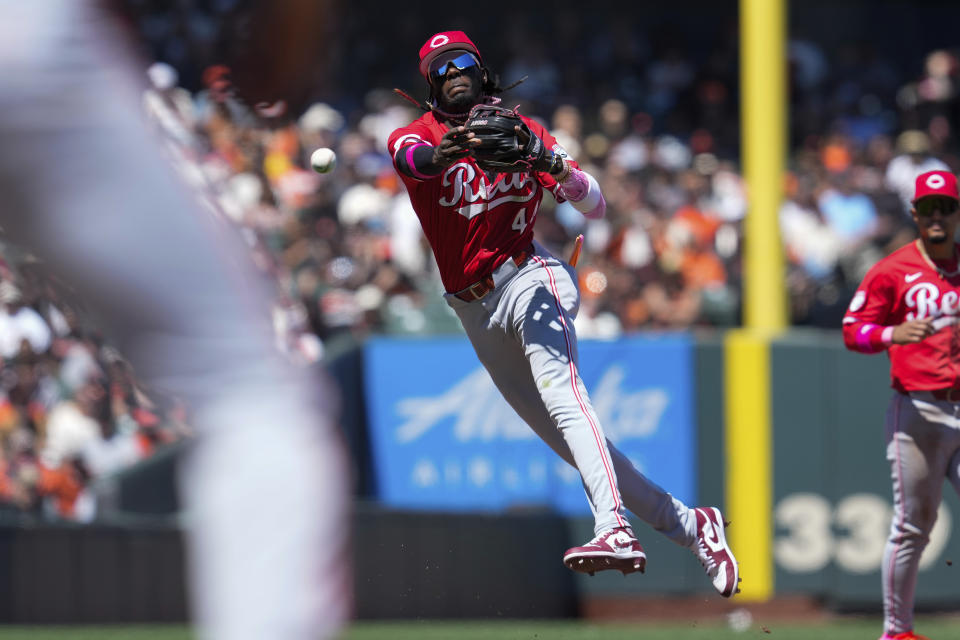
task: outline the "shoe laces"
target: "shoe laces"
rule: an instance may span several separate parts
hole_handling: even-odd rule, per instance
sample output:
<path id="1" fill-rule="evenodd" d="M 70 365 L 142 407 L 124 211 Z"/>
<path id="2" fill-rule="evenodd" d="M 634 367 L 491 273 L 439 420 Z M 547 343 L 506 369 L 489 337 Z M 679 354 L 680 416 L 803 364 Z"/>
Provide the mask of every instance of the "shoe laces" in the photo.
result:
<path id="1" fill-rule="evenodd" d="M 703 538 L 698 534 L 696 539 L 695 550 L 699 562 L 708 572 L 716 569 L 718 565 L 713 556 L 708 550 Z"/>

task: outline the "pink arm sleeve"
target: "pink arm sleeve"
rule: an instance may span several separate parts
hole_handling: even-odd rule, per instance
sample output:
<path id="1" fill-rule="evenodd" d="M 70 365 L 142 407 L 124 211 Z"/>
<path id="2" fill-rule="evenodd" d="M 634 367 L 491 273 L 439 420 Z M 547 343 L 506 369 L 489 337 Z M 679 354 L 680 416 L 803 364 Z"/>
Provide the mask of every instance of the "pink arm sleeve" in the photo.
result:
<path id="1" fill-rule="evenodd" d="M 591 175 L 578 169 L 571 168 L 569 174 L 559 186 L 560 195 L 570 201 L 572 205 L 586 217 L 594 219 L 602 218 L 605 212 L 605 202 L 598 183 Z"/>
<path id="2" fill-rule="evenodd" d="M 893 326 L 883 326 L 866 322 L 855 322 L 844 325 L 843 330 L 845 344 L 849 349 L 863 353 L 876 353 L 887 349 L 892 343 Z"/>

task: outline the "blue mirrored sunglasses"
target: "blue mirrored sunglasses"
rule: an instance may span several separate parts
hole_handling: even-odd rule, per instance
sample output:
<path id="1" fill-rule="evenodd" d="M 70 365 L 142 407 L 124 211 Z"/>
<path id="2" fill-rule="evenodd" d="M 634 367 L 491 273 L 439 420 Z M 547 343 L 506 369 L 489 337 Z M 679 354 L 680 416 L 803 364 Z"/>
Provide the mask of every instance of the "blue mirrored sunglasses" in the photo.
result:
<path id="1" fill-rule="evenodd" d="M 441 80 L 446 74 L 449 65 L 452 63 L 458 70 L 463 71 L 473 67 L 480 67 L 479 61 L 472 53 L 461 51 L 452 51 L 440 55 L 429 65 L 429 75 L 432 80 Z"/>

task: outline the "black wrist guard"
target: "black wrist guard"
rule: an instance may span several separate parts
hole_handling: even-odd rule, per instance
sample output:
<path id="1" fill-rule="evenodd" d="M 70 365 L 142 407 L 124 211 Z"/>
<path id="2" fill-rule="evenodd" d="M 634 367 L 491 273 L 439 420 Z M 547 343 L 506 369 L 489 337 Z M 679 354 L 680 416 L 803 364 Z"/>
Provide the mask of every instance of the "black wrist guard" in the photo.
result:
<path id="1" fill-rule="evenodd" d="M 548 171 L 553 177 L 559 175 L 566 171 L 567 167 L 563 157 L 557 154 L 551 152 L 550 165 Z"/>

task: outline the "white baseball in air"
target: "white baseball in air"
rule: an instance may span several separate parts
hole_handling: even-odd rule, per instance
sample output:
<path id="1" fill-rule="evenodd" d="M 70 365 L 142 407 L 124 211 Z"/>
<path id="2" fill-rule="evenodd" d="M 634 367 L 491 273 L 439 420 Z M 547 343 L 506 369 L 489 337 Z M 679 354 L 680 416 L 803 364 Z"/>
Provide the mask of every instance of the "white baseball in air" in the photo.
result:
<path id="1" fill-rule="evenodd" d="M 336 165 L 336 153 L 330 148 L 323 147 L 315 150 L 311 156 L 311 165 L 314 170 L 319 173 L 327 173 L 333 170 Z"/>

